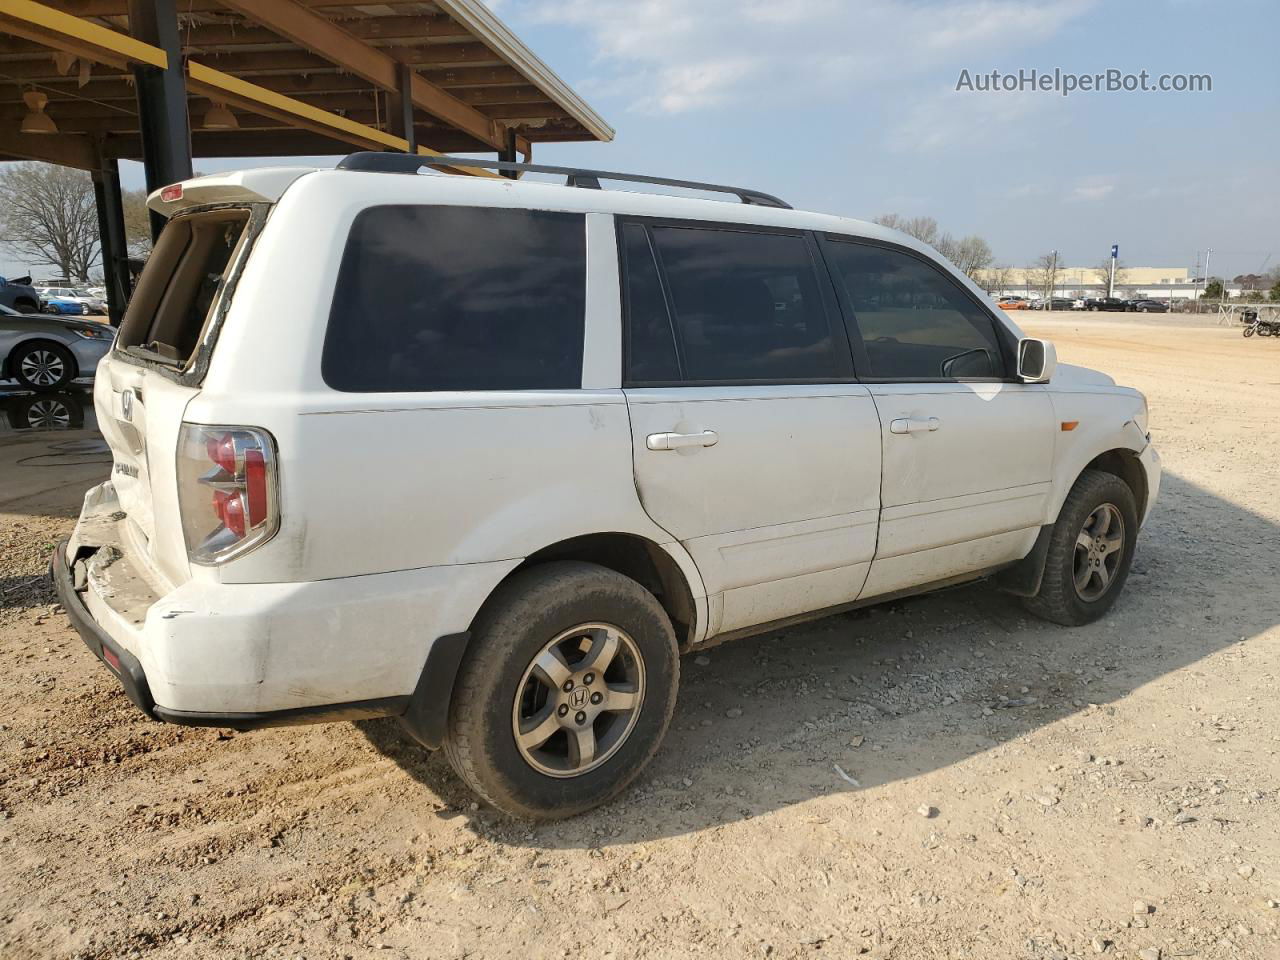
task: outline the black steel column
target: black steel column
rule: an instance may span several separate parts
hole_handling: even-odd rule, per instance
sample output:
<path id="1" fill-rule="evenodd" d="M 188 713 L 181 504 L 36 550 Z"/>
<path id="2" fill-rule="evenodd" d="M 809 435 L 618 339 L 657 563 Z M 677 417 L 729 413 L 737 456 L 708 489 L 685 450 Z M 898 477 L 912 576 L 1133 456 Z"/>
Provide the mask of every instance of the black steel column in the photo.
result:
<path id="1" fill-rule="evenodd" d="M 137 65 L 134 69 L 147 192 L 192 177 L 191 141 L 181 46 L 174 0 L 128 0 L 130 34 L 136 39 L 162 48 L 168 54 L 168 68 L 163 70 L 149 65 Z M 166 219 L 151 212 L 152 237 L 157 237 Z"/>
<path id="2" fill-rule="evenodd" d="M 127 258 L 128 254 L 118 162 L 114 159 L 99 159 L 100 168 L 92 172 L 100 236 L 102 262 L 109 309 L 109 321 L 114 326 L 119 326 L 131 291 L 131 285 Z"/>
<path id="3" fill-rule="evenodd" d="M 504 147 L 498 152 L 498 160 L 505 162 L 516 162 L 518 158 L 516 146 L 516 131 L 512 128 L 506 128 L 504 136 Z M 512 179 L 518 179 L 518 173 L 514 171 L 501 171 L 499 175 Z"/>
<path id="4" fill-rule="evenodd" d="M 407 154 L 417 154 L 417 149 L 412 96 L 412 86 L 413 70 L 409 65 L 401 63 L 398 72 L 399 76 L 398 91 L 387 98 L 389 102 L 389 124 L 394 134 L 406 140 L 408 144 Z"/>

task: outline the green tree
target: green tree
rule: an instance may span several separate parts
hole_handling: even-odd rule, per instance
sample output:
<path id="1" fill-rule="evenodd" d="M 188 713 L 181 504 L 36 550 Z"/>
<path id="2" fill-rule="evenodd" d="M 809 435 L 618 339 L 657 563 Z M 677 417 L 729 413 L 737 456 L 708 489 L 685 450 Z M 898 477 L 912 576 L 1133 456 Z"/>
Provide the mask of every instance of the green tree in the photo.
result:
<path id="1" fill-rule="evenodd" d="M 1221 299 L 1225 290 L 1221 279 L 1216 277 L 1211 277 L 1206 284 L 1202 299 Z"/>

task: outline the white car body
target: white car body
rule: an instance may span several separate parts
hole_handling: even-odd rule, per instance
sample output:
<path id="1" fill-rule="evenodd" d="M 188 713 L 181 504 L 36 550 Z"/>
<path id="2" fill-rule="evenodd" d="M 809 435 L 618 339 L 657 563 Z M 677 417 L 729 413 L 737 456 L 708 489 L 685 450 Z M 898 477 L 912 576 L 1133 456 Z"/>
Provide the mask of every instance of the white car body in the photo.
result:
<path id="1" fill-rule="evenodd" d="M 526 559 L 583 537 L 625 537 L 645 545 L 684 593 L 682 648 L 687 649 L 808 616 L 1011 568 L 1030 555 L 1084 467 L 1104 456 L 1123 457 L 1142 474 L 1141 516 L 1149 512 L 1159 486 L 1159 461 L 1147 435 L 1145 399 L 1101 374 L 1059 365 L 1049 382 L 885 382 L 624 388 L 617 217 L 634 216 L 786 228 L 880 240 L 936 261 L 934 251 L 895 231 L 862 221 L 762 206 L 494 179 L 280 168 L 202 178 L 185 183 L 181 200 L 151 204 L 169 214 L 238 201 L 271 209 L 229 289 L 219 291 L 206 341 L 217 340 L 198 376 L 176 375 L 117 349 L 100 364 L 94 391 L 99 423 L 115 455 L 113 479 L 89 491 L 63 563 L 72 565 L 91 624 L 145 673 L 145 708 L 166 720 L 251 725 L 320 716 L 402 713 L 439 638 L 466 633 L 485 599 Z M 319 362 L 345 245 L 356 215 L 372 207 L 404 203 L 565 211 L 586 215 L 586 312 L 580 389 L 418 393 L 343 393 L 325 384 Z M 279 531 L 253 549 L 218 564 L 193 563 L 185 540 L 175 453 L 183 424 L 252 425 L 274 438 Z M 943 267 L 1015 339 L 1023 335 L 964 275 Z M 715 445 L 653 450 L 655 436 L 717 434 Z M 939 428 L 898 434 L 894 422 L 929 423 Z"/>

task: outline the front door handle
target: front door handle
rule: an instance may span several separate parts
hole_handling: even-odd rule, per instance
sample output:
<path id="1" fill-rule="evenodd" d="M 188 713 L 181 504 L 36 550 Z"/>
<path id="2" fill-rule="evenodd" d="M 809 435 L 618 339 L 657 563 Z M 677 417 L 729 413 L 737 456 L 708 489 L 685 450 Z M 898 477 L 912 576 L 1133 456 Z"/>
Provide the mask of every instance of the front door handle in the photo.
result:
<path id="1" fill-rule="evenodd" d="M 933 432 L 939 429 L 940 421 L 936 416 L 926 418 L 903 418 L 892 420 L 890 424 L 890 433 L 902 435 L 924 432 Z"/>
<path id="2" fill-rule="evenodd" d="M 718 441 L 718 434 L 710 430 L 705 430 L 699 433 L 686 434 L 676 433 L 657 433 L 648 435 L 646 439 L 646 445 L 649 450 L 657 451 L 672 450 L 690 447 L 709 447 L 715 445 Z"/>

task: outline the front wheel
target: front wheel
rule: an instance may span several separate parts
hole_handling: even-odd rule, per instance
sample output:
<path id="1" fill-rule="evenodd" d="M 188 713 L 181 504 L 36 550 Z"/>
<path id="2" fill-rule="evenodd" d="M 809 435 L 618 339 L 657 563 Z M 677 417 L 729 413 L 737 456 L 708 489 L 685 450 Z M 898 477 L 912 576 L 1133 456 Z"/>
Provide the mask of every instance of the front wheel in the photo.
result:
<path id="1" fill-rule="evenodd" d="M 1250 326 L 1246 326 L 1242 332 L 1243 336 L 1247 338 L 1253 336 L 1255 332 L 1254 328 L 1251 324 Z"/>
<path id="2" fill-rule="evenodd" d="M 674 709 L 679 672 L 677 645 L 670 621 L 653 594 L 628 577 L 594 564 L 555 561 L 521 572 L 500 587 L 479 615 L 453 693 L 444 750 L 451 765 L 468 786 L 492 805 L 509 814 L 534 819 L 555 819 L 582 813 L 615 797 L 636 777 L 658 749 Z"/>
<path id="3" fill-rule="evenodd" d="M 1036 595 L 1023 601 L 1030 611 L 1047 620 L 1069 626 L 1084 625 L 1104 615 L 1116 601 L 1127 578 L 1135 546 L 1139 522 L 1134 494 L 1129 485 L 1116 475 L 1096 470 L 1086 470 L 1081 475 L 1066 498 L 1052 532 L 1042 582 Z"/>

